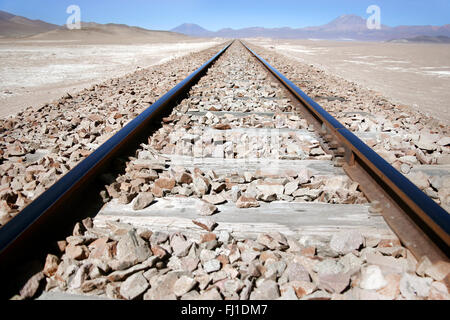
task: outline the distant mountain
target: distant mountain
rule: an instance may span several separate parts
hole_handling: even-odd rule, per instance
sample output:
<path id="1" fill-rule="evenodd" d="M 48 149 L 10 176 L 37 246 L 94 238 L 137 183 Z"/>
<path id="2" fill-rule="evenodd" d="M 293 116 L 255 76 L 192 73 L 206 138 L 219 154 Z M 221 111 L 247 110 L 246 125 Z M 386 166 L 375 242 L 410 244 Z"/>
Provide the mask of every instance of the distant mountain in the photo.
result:
<path id="1" fill-rule="evenodd" d="M 347 39 L 366 41 L 387 41 L 393 39 L 398 39 L 411 38 L 419 36 L 429 36 L 433 37 L 442 36 L 450 36 L 450 25 L 440 26 L 404 26 L 392 27 L 381 25 L 381 30 L 369 30 L 367 27 L 366 19 L 356 15 L 343 15 L 325 25 L 294 29 L 289 27 L 281 28 L 268 28 L 258 27 L 239 29 L 223 29 L 213 32 L 205 29 L 200 26 L 192 24 L 185 24 L 171 30 L 192 36 L 235 38 L 247 38 L 262 37 L 284 39 L 310 39 L 349 40 Z"/>
<path id="2" fill-rule="evenodd" d="M 59 29 L 37 34 L 30 37 L 27 39 L 42 40 L 60 40 L 71 41 L 75 40 L 87 42 L 104 43 L 118 42 L 125 43 L 145 42 L 159 40 L 177 40 L 185 38 L 189 38 L 186 35 L 168 31 L 162 31 L 148 30 L 143 28 L 125 25 L 123 24 L 115 24 L 111 23 L 107 24 L 100 24 L 92 22 L 81 22 L 81 29 L 70 30 L 66 28 L 61 28 Z"/>
<path id="3" fill-rule="evenodd" d="M 214 33 L 203 28 L 198 25 L 189 23 L 185 23 L 169 31 L 197 37 L 209 37 Z"/>
<path id="4" fill-rule="evenodd" d="M 8 38 L 13 37 L 23 37 L 32 35 L 53 30 L 60 28 L 58 25 L 50 24 L 40 20 L 31 20 L 24 17 L 18 16 L 2 11 L 0 11 L 0 36 Z"/>
<path id="5" fill-rule="evenodd" d="M 444 36 L 430 37 L 432 36 L 419 36 L 417 37 L 405 39 L 394 39 L 389 41 L 389 42 L 398 43 L 441 43 L 450 44 L 450 37 Z"/>

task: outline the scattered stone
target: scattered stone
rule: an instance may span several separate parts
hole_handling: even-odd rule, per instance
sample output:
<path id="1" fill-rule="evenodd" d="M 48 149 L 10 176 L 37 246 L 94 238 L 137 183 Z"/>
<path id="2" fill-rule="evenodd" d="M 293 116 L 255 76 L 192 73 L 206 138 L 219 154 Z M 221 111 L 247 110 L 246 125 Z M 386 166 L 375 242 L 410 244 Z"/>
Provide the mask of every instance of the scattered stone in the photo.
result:
<path id="1" fill-rule="evenodd" d="M 161 178 L 155 181 L 155 186 L 161 189 L 166 190 L 171 190 L 175 187 L 176 183 L 175 179 L 163 178 Z"/>
<path id="2" fill-rule="evenodd" d="M 254 198 L 248 198 L 244 196 L 242 196 L 237 200 L 236 205 L 236 207 L 239 208 L 252 208 L 259 207 L 260 205 L 258 201 Z"/>
<path id="3" fill-rule="evenodd" d="M 175 284 L 178 279 L 177 273 L 171 272 L 165 275 L 155 277 L 155 281 L 151 283 L 151 287 L 144 295 L 144 300 L 176 300 L 176 296 L 173 293 L 173 289 Z"/>
<path id="4" fill-rule="evenodd" d="M 429 266 L 425 269 L 425 274 L 430 277 L 437 281 L 443 281 L 450 273 L 450 263 L 442 261 L 439 261 L 434 264 Z"/>
<path id="5" fill-rule="evenodd" d="M 217 207 L 214 205 L 205 201 L 199 201 L 196 206 L 196 208 L 198 212 L 199 215 L 204 216 L 210 216 L 214 214 L 217 210 Z"/>
<path id="6" fill-rule="evenodd" d="M 153 243 L 158 244 L 158 245 L 163 243 L 167 241 L 169 238 L 169 234 L 164 232 L 157 231 L 157 232 L 152 233 L 151 237 L 150 238 L 150 242 Z"/>
<path id="7" fill-rule="evenodd" d="M 285 188 L 284 193 L 287 195 L 291 195 L 298 189 L 299 183 L 297 180 L 293 180 L 295 181 L 290 182 L 285 185 Z"/>
<path id="8" fill-rule="evenodd" d="M 189 252 L 193 244 L 191 241 L 188 241 L 183 238 L 179 236 L 176 236 L 172 238 L 171 242 L 171 246 L 173 250 L 173 254 L 177 257 L 185 257 Z"/>
<path id="9" fill-rule="evenodd" d="M 294 289 L 294 288 L 289 286 L 288 288 L 283 291 L 282 290 L 281 297 L 277 299 L 279 300 L 298 300 L 297 294 L 296 293 Z"/>
<path id="10" fill-rule="evenodd" d="M 43 272 L 39 272 L 30 278 L 23 287 L 20 291 L 20 297 L 23 299 L 30 299 L 34 297 L 38 290 L 41 284 L 41 282 L 45 277 L 45 276 Z"/>
<path id="11" fill-rule="evenodd" d="M 207 202 L 213 205 L 219 205 L 224 203 L 227 201 L 220 195 L 204 195 L 202 199 Z"/>
<path id="12" fill-rule="evenodd" d="M 344 291 L 348 286 L 350 282 L 350 278 L 348 274 L 343 273 L 339 273 L 337 274 L 323 274 L 319 275 L 319 287 L 323 290 L 325 290 L 331 293 L 338 293 L 338 294 Z"/>
<path id="13" fill-rule="evenodd" d="M 361 273 L 360 287 L 363 289 L 372 290 L 378 290 L 385 287 L 387 284 L 387 282 L 383 276 L 381 269 L 378 266 L 374 265 L 369 265 L 369 266 L 362 268 Z"/>
<path id="14" fill-rule="evenodd" d="M 119 261 L 127 263 L 128 262 L 133 265 L 143 262 L 151 256 L 151 251 L 149 247 L 148 243 L 138 236 L 135 229 L 128 232 L 119 239 L 117 246 L 117 253 L 116 257 Z"/>
<path id="15" fill-rule="evenodd" d="M 120 293 L 122 296 L 128 300 L 133 300 L 140 296 L 141 295 L 149 288 L 149 284 L 147 280 L 143 275 L 143 271 L 130 276 L 125 282 L 124 281 L 120 287 Z"/>
<path id="16" fill-rule="evenodd" d="M 148 192 L 144 193 L 140 193 L 133 201 L 133 210 L 141 210 L 146 208 L 151 204 L 153 203 L 154 199 L 154 197 L 152 193 Z"/>
<path id="17" fill-rule="evenodd" d="M 424 298 L 428 297 L 430 291 L 431 283 L 434 281 L 430 278 L 421 278 L 415 275 L 410 275 L 412 274 L 405 273 L 400 281 L 400 291 L 403 296 L 407 299 L 413 300 L 419 298 Z"/>
<path id="18" fill-rule="evenodd" d="M 316 284 L 312 282 L 306 281 L 292 281 L 294 282 L 289 282 L 285 285 L 291 286 L 293 287 L 295 291 L 298 298 L 299 299 L 300 299 L 314 292 L 317 288 Z"/>
<path id="19" fill-rule="evenodd" d="M 210 273 L 218 271 L 221 269 L 221 265 L 220 261 L 216 259 L 213 259 L 208 261 L 203 264 L 203 268 L 206 273 Z"/>
<path id="20" fill-rule="evenodd" d="M 401 275 L 397 274 L 389 274 L 384 277 L 387 283 L 382 289 L 377 290 L 377 293 L 385 297 L 390 300 L 393 300 L 397 298 L 400 293 L 400 285 Z"/>
<path id="21" fill-rule="evenodd" d="M 279 298 L 280 296 L 279 288 L 276 282 L 272 280 L 264 280 L 264 282 L 257 287 L 250 295 L 250 300 L 274 300 Z"/>
<path id="22" fill-rule="evenodd" d="M 222 297 L 217 289 L 218 288 L 213 288 L 207 291 L 206 291 L 200 295 L 200 299 L 198 300 L 210 300 L 208 301 L 215 300 L 223 300 Z"/>
<path id="23" fill-rule="evenodd" d="M 192 220 L 193 223 L 209 232 L 212 232 L 217 226 L 217 224 L 214 219 L 213 219 L 209 217 L 205 218 L 199 218 L 195 220 Z"/>
<path id="24" fill-rule="evenodd" d="M 80 246 L 69 244 L 66 248 L 65 253 L 66 251 L 66 255 L 73 259 L 78 260 L 82 260 L 87 258 L 89 254 L 89 251 L 87 247 L 85 246 Z"/>
<path id="25" fill-rule="evenodd" d="M 180 173 L 182 174 L 177 175 L 176 180 L 177 183 L 181 185 L 184 184 L 188 184 L 188 185 L 192 183 L 193 182 L 193 178 L 192 177 L 189 173 L 185 172 Z"/>
<path id="26" fill-rule="evenodd" d="M 45 265 L 43 271 L 44 275 L 50 278 L 51 277 L 55 274 L 58 268 L 59 262 L 59 258 L 51 254 L 47 254 Z"/>
<path id="27" fill-rule="evenodd" d="M 395 273 L 402 274 L 408 270 L 408 264 L 406 259 L 400 258 L 397 259 L 393 257 L 387 256 L 383 256 L 378 254 L 368 253 L 366 257 L 367 264 L 371 264 L 379 266 L 383 274 Z"/>
<path id="28" fill-rule="evenodd" d="M 210 185 L 209 180 L 201 176 L 195 176 L 193 182 L 193 188 L 196 193 L 202 196 L 208 193 L 210 188 Z"/>
<path id="29" fill-rule="evenodd" d="M 432 283 L 428 297 L 428 300 L 450 300 L 450 296 L 447 288 L 446 285 L 440 282 L 436 281 Z"/>
<path id="30" fill-rule="evenodd" d="M 358 231 L 354 230 L 350 230 L 348 231 L 344 231 L 334 234 L 330 242 L 330 248 L 340 254 L 345 255 L 353 251 L 353 250 L 357 250 L 363 245 L 364 241 L 363 237 Z"/>
<path id="31" fill-rule="evenodd" d="M 190 277 L 186 276 L 182 276 L 175 282 L 174 287 L 174 294 L 179 297 L 184 295 L 190 291 L 196 286 L 198 282 L 194 279 Z"/>
<path id="32" fill-rule="evenodd" d="M 107 276 L 108 280 L 112 282 L 122 281 L 131 275 L 141 271 L 143 271 L 152 267 L 156 264 L 158 258 L 157 256 L 153 256 L 149 258 L 144 262 L 145 263 L 135 265 L 132 267 L 128 269 L 124 270 L 119 270 L 112 273 Z"/>
<path id="33" fill-rule="evenodd" d="M 297 263 L 290 263 L 285 271 L 288 278 L 288 281 L 292 282 L 293 281 L 302 281 L 309 282 L 310 280 L 310 276 L 308 271 L 301 264 Z"/>
<path id="34" fill-rule="evenodd" d="M 320 275 L 334 274 L 338 274 L 344 272 L 344 265 L 343 265 L 337 261 L 336 260 L 326 259 L 314 265 L 313 270 Z"/>

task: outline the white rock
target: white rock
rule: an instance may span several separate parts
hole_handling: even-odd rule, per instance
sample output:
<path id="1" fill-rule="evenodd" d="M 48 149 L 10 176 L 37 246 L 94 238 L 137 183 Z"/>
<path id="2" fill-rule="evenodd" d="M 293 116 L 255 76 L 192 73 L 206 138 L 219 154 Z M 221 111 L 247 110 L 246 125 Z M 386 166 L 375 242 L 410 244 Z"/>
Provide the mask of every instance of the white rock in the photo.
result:
<path id="1" fill-rule="evenodd" d="M 190 291 L 194 288 L 197 283 L 198 282 L 194 279 L 190 277 L 186 276 L 181 276 L 175 283 L 173 290 L 174 290 L 174 294 L 179 297 L 182 296 Z"/>
<path id="2" fill-rule="evenodd" d="M 135 274 L 131 276 L 124 282 L 122 284 L 120 288 L 120 294 L 124 297 L 129 300 L 132 300 L 136 298 L 142 294 L 149 288 L 149 284 L 145 277 L 143 276 L 143 272 L 140 272 Z"/>
<path id="3" fill-rule="evenodd" d="M 422 278 L 415 275 L 412 275 L 405 273 L 400 281 L 400 291 L 403 296 L 407 299 L 426 298 L 429 294 L 430 289 L 433 279 L 429 278 Z"/>
<path id="4" fill-rule="evenodd" d="M 221 262 L 216 259 L 212 259 L 203 264 L 203 268 L 205 272 L 210 273 L 217 271 L 221 269 Z"/>
<path id="5" fill-rule="evenodd" d="M 338 253 L 345 255 L 351 252 L 360 248 L 364 241 L 363 237 L 358 231 L 354 230 L 350 230 L 348 231 L 344 231 L 334 234 L 330 242 L 330 248 Z"/>
<path id="6" fill-rule="evenodd" d="M 384 287 L 388 284 L 383 275 L 381 270 L 378 266 L 374 265 L 371 265 L 361 269 L 361 277 L 360 286 L 362 289 L 371 290 L 376 290 L 380 289 Z"/>

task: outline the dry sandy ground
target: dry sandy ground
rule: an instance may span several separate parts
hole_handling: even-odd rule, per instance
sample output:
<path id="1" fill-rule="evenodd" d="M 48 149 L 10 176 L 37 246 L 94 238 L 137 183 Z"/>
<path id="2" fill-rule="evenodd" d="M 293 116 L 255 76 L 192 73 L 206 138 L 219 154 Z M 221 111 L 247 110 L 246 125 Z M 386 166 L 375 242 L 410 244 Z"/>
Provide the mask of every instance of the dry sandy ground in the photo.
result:
<path id="1" fill-rule="evenodd" d="M 197 39 L 188 40 L 183 39 L 178 42 L 158 39 L 156 43 L 119 44 L 100 44 L 82 43 L 78 41 L 45 41 L 31 40 L 24 41 L 6 40 L 0 40 L 0 118 L 19 112 L 28 107 L 38 107 L 59 98 L 67 93 L 73 93 L 91 85 L 114 77 L 118 77 L 132 72 L 139 67 L 143 68 L 162 63 L 168 60 L 205 49 L 221 42 L 220 40 L 214 39 L 205 40 Z"/>
<path id="2" fill-rule="evenodd" d="M 284 55 L 315 66 L 323 70 L 376 91 L 389 98 L 393 102 L 408 105 L 450 124 L 450 45 L 442 44 L 410 44 L 388 43 L 350 42 L 316 41 L 312 40 L 258 40 L 252 39 L 251 42 Z"/>

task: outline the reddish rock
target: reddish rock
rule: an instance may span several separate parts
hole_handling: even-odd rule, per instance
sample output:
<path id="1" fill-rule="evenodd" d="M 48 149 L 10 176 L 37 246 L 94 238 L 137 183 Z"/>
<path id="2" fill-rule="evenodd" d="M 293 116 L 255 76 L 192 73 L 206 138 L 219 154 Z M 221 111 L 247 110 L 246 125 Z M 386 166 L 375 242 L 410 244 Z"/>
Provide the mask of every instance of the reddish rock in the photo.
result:
<path id="1" fill-rule="evenodd" d="M 213 127 L 213 128 L 217 130 L 230 130 L 231 128 L 232 127 L 228 124 L 218 124 Z"/>
<path id="2" fill-rule="evenodd" d="M 246 208 L 259 207 L 260 205 L 258 201 L 254 198 L 250 198 L 243 196 L 242 196 L 237 200 L 236 204 L 237 208 Z"/>
<path id="3" fill-rule="evenodd" d="M 207 234 L 202 234 L 201 237 L 201 243 L 203 243 L 213 241 L 217 239 L 217 238 L 216 234 L 212 233 L 205 233 Z"/>
<path id="4" fill-rule="evenodd" d="M 86 259 L 89 255 L 89 251 L 87 247 L 83 245 L 84 246 L 75 246 L 71 244 L 69 244 L 66 248 L 66 255 L 67 255 L 71 258 L 77 260 L 81 260 Z"/>
<path id="5" fill-rule="evenodd" d="M 160 198 L 164 197 L 164 190 L 158 186 L 154 185 L 153 185 L 151 189 L 152 194 L 156 197 Z"/>
<path id="6" fill-rule="evenodd" d="M 59 250 L 60 250 L 61 253 L 64 253 L 66 249 L 67 245 L 67 244 L 66 240 L 60 240 L 62 241 L 57 241 L 57 245 Z"/>
<path id="7" fill-rule="evenodd" d="M 220 261 L 223 266 L 225 266 L 229 264 L 230 263 L 229 258 L 225 255 L 222 254 L 216 257 L 216 259 Z"/>
<path id="8" fill-rule="evenodd" d="M 90 253 L 90 258 L 95 259 L 100 259 L 108 257 L 108 254 L 109 248 L 107 244 L 109 239 L 106 237 L 102 238 L 100 238 L 96 240 L 89 245 Z"/>
<path id="9" fill-rule="evenodd" d="M 401 242 L 397 239 L 382 239 L 378 244 L 377 248 L 395 247 L 401 247 Z"/>
<path id="10" fill-rule="evenodd" d="M 225 183 L 216 182 L 212 182 L 212 188 L 211 186 L 213 192 L 219 193 L 227 189 L 227 184 Z"/>
<path id="11" fill-rule="evenodd" d="M 263 251 L 260 256 L 259 258 L 262 263 L 264 263 L 268 260 L 271 259 L 275 261 L 279 261 L 280 260 L 280 256 L 274 252 L 272 251 Z"/>
<path id="12" fill-rule="evenodd" d="M 193 181 L 192 175 L 186 172 L 182 172 L 177 175 L 176 178 L 177 183 L 182 184 L 191 184 Z"/>
<path id="13" fill-rule="evenodd" d="M 165 249 L 158 245 L 152 245 L 151 248 L 152 253 L 156 256 L 160 258 L 159 259 L 163 260 L 168 256 L 168 252 Z"/>
<path id="14" fill-rule="evenodd" d="M 316 248 L 314 247 L 306 247 L 308 248 L 301 249 L 300 255 L 301 254 L 303 256 L 310 257 L 314 257 L 316 253 Z"/>
<path id="15" fill-rule="evenodd" d="M 155 181 L 155 186 L 156 186 L 164 190 L 172 190 L 175 186 L 176 182 L 175 179 L 163 178 L 161 178 Z"/>
<path id="16" fill-rule="evenodd" d="M 314 292 L 317 288 L 317 287 L 314 283 L 307 281 L 291 281 L 283 285 L 281 289 L 281 293 L 284 293 L 285 291 L 288 287 L 292 287 L 297 295 L 298 299 L 300 299 Z"/>
<path id="17" fill-rule="evenodd" d="M 340 273 L 336 274 L 319 274 L 319 287 L 322 289 L 327 291 L 331 293 L 340 293 L 344 291 L 348 286 L 350 282 L 350 278 L 348 274 Z"/>
<path id="18" fill-rule="evenodd" d="M 43 273 L 48 277 L 52 277 L 56 272 L 58 268 L 59 260 L 59 258 L 54 255 L 50 254 L 48 254 L 46 258 L 45 267 L 44 265 Z"/>
<path id="19" fill-rule="evenodd" d="M 207 231 L 212 232 L 215 228 L 217 225 L 217 224 L 213 219 L 209 218 L 198 218 L 200 219 L 192 220 L 193 223 L 206 230 Z"/>

